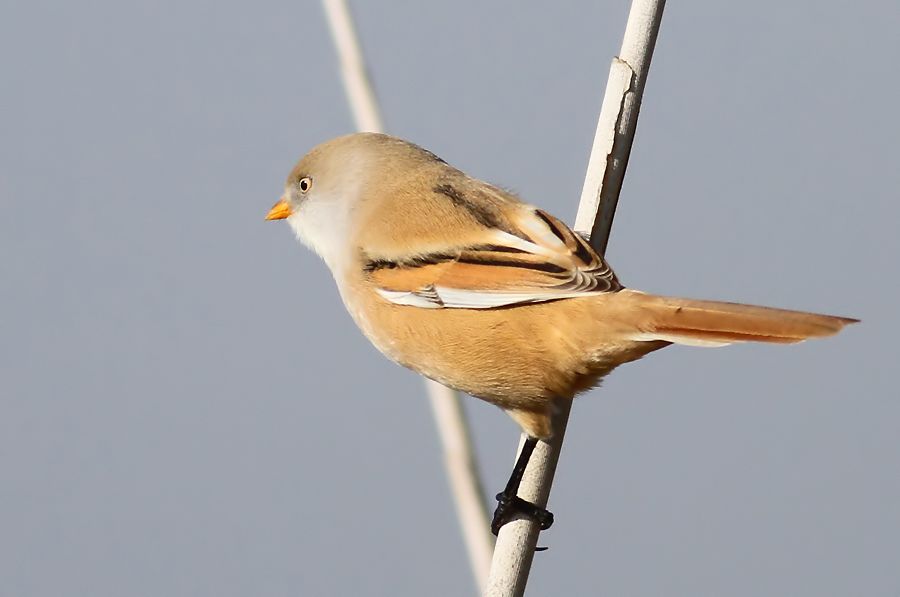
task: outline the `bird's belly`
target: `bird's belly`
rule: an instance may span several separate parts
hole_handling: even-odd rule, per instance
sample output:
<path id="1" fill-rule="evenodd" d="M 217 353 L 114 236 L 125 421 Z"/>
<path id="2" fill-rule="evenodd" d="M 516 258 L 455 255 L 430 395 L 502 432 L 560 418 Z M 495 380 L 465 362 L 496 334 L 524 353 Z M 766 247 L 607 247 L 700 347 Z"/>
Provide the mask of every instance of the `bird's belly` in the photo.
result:
<path id="1" fill-rule="evenodd" d="M 573 345 L 571 335 L 558 310 L 547 303 L 502 309 L 426 309 L 389 303 L 380 299 L 347 306 L 359 327 L 380 351 L 393 360 L 434 380 L 506 408 L 533 409 L 556 397 L 569 397 L 594 384 L 604 371 L 583 347 Z"/>

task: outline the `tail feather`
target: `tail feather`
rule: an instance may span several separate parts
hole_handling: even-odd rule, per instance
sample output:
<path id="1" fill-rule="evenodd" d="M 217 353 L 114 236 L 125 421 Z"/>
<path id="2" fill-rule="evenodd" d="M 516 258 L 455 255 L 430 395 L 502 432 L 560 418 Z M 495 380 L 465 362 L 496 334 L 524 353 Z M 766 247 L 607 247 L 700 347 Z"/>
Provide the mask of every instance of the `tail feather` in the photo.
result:
<path id="1" fill-rule="evenodd" d="M 701 346 L 720 346 L 737 342 L 795 343 L 810 338 L 828 337 L 835 334 L 848 324 L 857 323 L 857 319 L 733 303 L 657 296 L 623 289 L 619 294 L 627 293 L 629 300 L 634 300 L 642 313 L 640 329 L 634 339 L 649 341 L 659 340 L 682 344 Z"/>

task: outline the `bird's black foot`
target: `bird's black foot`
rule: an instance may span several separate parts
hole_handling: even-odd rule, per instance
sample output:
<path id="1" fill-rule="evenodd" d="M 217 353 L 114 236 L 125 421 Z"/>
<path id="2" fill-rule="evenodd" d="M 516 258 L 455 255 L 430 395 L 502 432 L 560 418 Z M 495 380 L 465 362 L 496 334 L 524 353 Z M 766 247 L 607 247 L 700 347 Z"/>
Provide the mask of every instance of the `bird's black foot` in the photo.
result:
<path id="1" fill-rule="evenodd" d="M 518 490 L 530 458 L 538 442 L 536 438 L 528 437 L 524 443 L 511 475 L 504 490 L 496 496 L 498 504 L 493 516 L 491 527 L 493 535 L 498 535 L 501 527 L 512 520 L 518 514 L 539 523 L 542 531 L 548 529 L 553 523 L 553 514 L 544 508 L 518 497 Z"/>
<path id="2" fill-rule="evenodd" d="M 550 511 L 515 495 L 511 495 L 506 492 L 500 492 L 496 497 L 498 504 L 494 512 L 491 525 L 492 533 L 496 536 L 502 526 L 511 521 L 519 514 L 540 524 L 541 530 L 548 530 L 554 522 L 554 516 Z"/>

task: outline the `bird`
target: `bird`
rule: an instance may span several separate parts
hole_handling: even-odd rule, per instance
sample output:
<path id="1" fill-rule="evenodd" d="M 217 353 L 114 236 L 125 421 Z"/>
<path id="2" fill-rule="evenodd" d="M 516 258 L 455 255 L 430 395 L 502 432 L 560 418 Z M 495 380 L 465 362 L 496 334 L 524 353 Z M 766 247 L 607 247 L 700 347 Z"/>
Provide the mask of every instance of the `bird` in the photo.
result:
<path id="1" fill-rule="evenodd" d="M 298 239 L 320 256 L 330 270 L 345 307 L 364 335 L 388 358 L 431 379 L 501 407 L 520 427 L 527 437 L 505 489 L 499 493 L 491 527 L 494 534 L 517 514 L 536 520 L 544 530 L 553 523 L 553 513 L 516 495 L 524 472 L 536 444 L 553 438 L 553 415 L 561 402 L 593 387 L 618 366 L 673 344 L 714 347 L 743 342 L 787 344 L 833 335 L 857 319 L 725 302 L 660 296 L 625 287 L 603 257 L 582 237 L 560 220 L 503 189 L 470 176 L 415 143 L 381 133 L 355 133 L 331 139 L 311 149 L 290 172 L 280 198 L 265 216 L 267 220 L 286 220 Z"/>

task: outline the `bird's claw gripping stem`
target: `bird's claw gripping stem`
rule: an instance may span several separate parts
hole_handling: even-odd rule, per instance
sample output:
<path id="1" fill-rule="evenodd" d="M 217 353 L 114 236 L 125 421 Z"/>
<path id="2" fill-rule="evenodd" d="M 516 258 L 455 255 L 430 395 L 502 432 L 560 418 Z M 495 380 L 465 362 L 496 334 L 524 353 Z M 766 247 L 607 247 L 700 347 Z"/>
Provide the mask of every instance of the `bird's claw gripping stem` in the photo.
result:
<path id="1" fill-rule="evenodd" d="M 519 514 L 540 524 L 541 530 L 548 530 L 554 522 L 554 516 L 550 511 L 515 495 L 510 495 L 505 492 L 500 492 L 496 497 L 498 504 L 492 519 L 491 528 L 493 534 L 498 535 L 500 528 Z"/>

